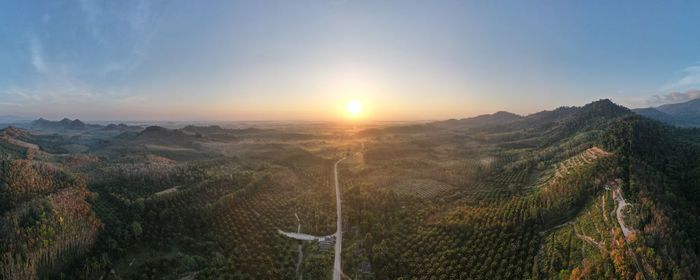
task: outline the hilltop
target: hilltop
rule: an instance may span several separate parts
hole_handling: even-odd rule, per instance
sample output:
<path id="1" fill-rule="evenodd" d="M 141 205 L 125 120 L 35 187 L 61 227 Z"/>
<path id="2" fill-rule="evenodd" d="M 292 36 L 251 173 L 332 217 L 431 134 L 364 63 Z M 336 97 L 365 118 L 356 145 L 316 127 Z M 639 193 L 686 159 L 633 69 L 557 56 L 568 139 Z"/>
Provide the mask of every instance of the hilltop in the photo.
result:
<path id="1" fill-rule="evenodd" d="M 499 111 L 492 114 L 487 114 L 474 117 L 470 118 L 458 119 L 452 119 L 444 121 L 435 122 L 434 125 L 453 128 L 462 127 L 487 126 L 485 125 L 500 125 L 507 124 L 522 120 L 524 117 L 516 114 L 505 111 Z"/>
<path id="2" fill-rule="evenodd" d="M 140 126 L 135 126 L 129 125 L 122 123 L 118 124 L 110 123 L 102 128 L 103 130 L 110 131 L 120 131 L 122 132 L 127 131 L 131 131 L 138 132 L 144 129 Z"/>
<path id="3" fill-rule="evenodd" d="M 78 130 L 82 130 L 86 129 L 90 127 L 96 127 L 93 125 L 87 125 L 79 119 L 70 120 L 72 119 L 64 118 L 59 121 L 53 121 L 47 120 L 43 118 L 39 118 L 39 119 L 32 121 L 30 125 L 32 127 L 48 129 L 63 129 Z"/>

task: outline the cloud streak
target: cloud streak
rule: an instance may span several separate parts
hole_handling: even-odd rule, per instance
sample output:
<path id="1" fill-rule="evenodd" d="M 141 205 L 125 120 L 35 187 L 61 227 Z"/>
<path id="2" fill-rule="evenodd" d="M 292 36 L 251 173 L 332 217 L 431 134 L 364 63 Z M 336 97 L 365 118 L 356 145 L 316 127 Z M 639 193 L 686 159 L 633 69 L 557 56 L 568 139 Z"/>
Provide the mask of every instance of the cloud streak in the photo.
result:
<path id="1" fill-rule="evenodd" d="M 125 6 L 118 12 L 106 11 L 99 5 L 100 1 L 88 0 L 80 0 L 81 9 L 91 34 L 98 43 L 103 52 L 104 64 L 98 71 L 104 76 L 121 75 L 127 75 L 136 69 L 149 57 L 151 42 L 154 35 L 158 16 L 153 13 L 152 2 L 147 0 L 125 1 L 121 3 Z M 120 23 L 117 25 L 101 25 L 106 20 Z M 120 26 L 118 34 L 113 30 L 113 26 Z M 106 32 L 111 36 L 105 36 Z M 108 19 L 104 17 L 113 17 Z"/>
<path id="2" fill-rule="evenodd" d="M 113 11 L 104 9 L 99 1 L 89 0 L 80 0 L 76 3 L 79 12 L 84 18 L 77 20 L 85 25 L 84 33 L 87 37 L 84 44 L 96 43 L 88 55 L 94 58 L 88 61 L 77 58 L 71 50 L 47 49 L 45 45 L 52 46 L 51 36 L 46 35 L 45 25 L 49 16 L 45 14 L 41 20 L 44 24 L 30 30 L 25 38 L 26 54 L 26 62 L 34 73 L 33 80 L 27 84 L 0 89 L 0 93 L 10 97 L 12 102 L 31 104 L 61 104 L 111 100 L 116 101 L 127 100 L 138 91 L 134 85 L 122 83 L 148 58 L 151 43 L 158 14 L 154 14 L 151 1 L 125 1 Z M 8 106 L 10 100 L 5 100 L 4 106 Z"/>
<path id="3" fill-rule="evenodd" d="M 700 65 L 693 65 L 683 69 L 678 73 L 681 73 L 680 77 L 670 82 L 665 83 L 656 90 L 656 94 L 649 96 L 626 97 L 616 98 L 631 107 L 653 107 L 665 104 L 669 104 L 680 103 L 700 98 Z"/>
<path id="4" fill-rule="evenodd" d="M 20 107 L 21 105 L 17 103 L 9 102 L 0 102 L 0 106 L 7 107 Z"/>
<path id="5" fill-rule="evenodd" d="M 43 53 L 43 49 L 41 41 L 34 35 L 30 36 L 29 44 L 30 58 L 30 62 L 34 68 L 38 73 L 45 74 L 49 72 L 49 68 L 45 60 Z"/>
<path id="6" fill-rule="evenodd" d="M 695 99 L 700 98 L 700 89 L 691 89 L 684 91 L 680 92 L 676 91 L 665 94 L 659 95 L 655 95 L 647 100 L 647 105 L 652 106 L 662 105 L 665 104 L 680 103 Z"/>
<path id="7" fill-rule="evenodd" d="M 681 73 L 683 74 L 681 78 L 671 82 L 667 83 L 660 88 L 660 91 L 664 92 L 675 91 L 681 91 L 686 90 L 690 88 L 696 88 L 700 87 L 700 65 L 693 65 L 682 70 Z"/>
<path id="8" fill-rule="evenodd" d="M 29 62 L 39 75 L 32 85 L 24 88 L 14 88 L 5 90 L 5 93 L 27 102 L 69 102 L 92 97 L 90 87 L 75 74 L 70 69 L 67 65 L 49 62 L 46 58 L 42 40 L 35 33 L 31 33 L 28 40 L 29 50 Z"/>

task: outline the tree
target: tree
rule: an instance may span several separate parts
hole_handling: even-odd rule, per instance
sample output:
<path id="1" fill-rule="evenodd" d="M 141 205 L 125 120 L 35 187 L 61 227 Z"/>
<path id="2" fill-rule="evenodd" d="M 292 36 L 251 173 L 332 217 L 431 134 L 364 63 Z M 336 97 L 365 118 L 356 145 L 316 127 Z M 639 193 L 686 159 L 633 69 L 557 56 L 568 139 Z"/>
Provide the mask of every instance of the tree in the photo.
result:
<path id="1" fill-rule="evenodd" d="M 140 223 L 136 221 L 135 221 L 130 225 L 132 236 L 133 234 L 134 239 L 139 239 L 143 231 Z"/>

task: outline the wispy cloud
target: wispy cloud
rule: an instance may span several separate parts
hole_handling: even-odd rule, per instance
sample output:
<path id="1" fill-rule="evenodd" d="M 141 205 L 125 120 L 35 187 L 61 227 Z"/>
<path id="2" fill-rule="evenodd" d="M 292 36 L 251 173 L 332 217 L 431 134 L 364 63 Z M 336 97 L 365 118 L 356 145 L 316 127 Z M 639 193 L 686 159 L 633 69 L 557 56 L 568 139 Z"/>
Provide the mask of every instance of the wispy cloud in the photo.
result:
<path id="1" fill-rule="evenodd" d="M 0 102 L 0 106 L 5 107 L 20 107 L 21 105 L 21 104 L 10 102 Z"/>
<path id="2" fill-rule="evenodd" d="M 659 90 L 661 92 L 678 91 L 682 91 L 686 90 L 690 88 L 696 88 L 700 87 L 700 65 L 693 65 L 682 70 L 680 78 L 667 83 L 662 86 Z"/>
<path id="3" fill-rule="evenodd" d="M 658 95 L 653 96 L 647 100 L 647 106 L 653 106 L 672 103 L 679 103 L 687 101 L 694 99 L 700 98 L 700 89 L 691 89 L 681 92 L 671 92 L 666 94 Z"/>
<path id="4" fill-rule="evenodd" d="M 116 74 L 128 74 L 140 66 L 147 58 L 150 51 L 151 41 L 155 31 L 157 17 L 152 10 L 152 1 L 145 0 L 127 1 L 121 2 L 122 8 L 115 11 L 107 10 L 101 6 L 102 1 L 90 0 L 80 0 L 80 6 L 84 17 L 84 21 L 91 35 L 98 43 L 103 52 L 104 63 L 97 70 L 107 77 Z M 118 33 L 114 32 L 114 22 L 118 22 L 120 27 Z M 111 24 L 102 24 L 107 20 Z"/>
<path id="5" fill-rule="evenodd" d="M 30 87 L 18 88 L 5 89 L 4 93 L 14 97 L 25 102 L 70 102 L 79 99 L 89 98 L 92 94 L 89 86 L 75 75 L 66 64 L 62 64 L 47 60 L 41 38 L 36 33 L 31 33 L 28 40 L 29 50 L 29 62 L 39 75 Z"/>
<path id="6" fill-rule="evenodd" d="M 14 96 L 14 99 L 26 104 L 39 103 L 50 103 L 55 104 L 81 102 L 92 101 L 97 97 L 94 90 L 88 85 L 73 79 L 66 77 L 57 79 L 43 80 L 31 87 L 21 88 L 14 88 L 3 91 L 3 95 Z"/>
<path id="7" fill-rule="evenodd" d="M 4 95 L 11 96 L 15 96 L 15 98 L 19 98 L 25 101 L 29 100 L 30 101 L 41 101 L 41 96 L 27 92 L 26 89 L 11 89 L 4 91 Z"/>
<path id="8" fill-rule="evenodd" d="M 41 42 L 36 36 L 35 34 L 30 35 L 29 44 L 30 58 L 30 62 L 36 71 L 42 74 L 48 73 L 49 68 L 45 60 L 43 52 L 43 47 Z"/>
<path id="9" fill-rule="evenodd" d="M 682 103 L 694 99 L 700 98 L 700 61 L 694 65 L 687 67 L 676 73 L 677 78 L 669 81 L 647 95 L 628 96 L 615 98 L 623 104 L 632 108 L 649 107 L 653 107 L 665 104 Z"/>
<path id="10" fill-rule="evenodd" d="M 92 60 L 73 59 L 74 53 L 56 53 L 64 50 L 47 48 L 51 42 L 42 30 L 30 31 L 26 38 L 27 54 L 27 62 L 37 75 L 30 84 L 1 89 L 0 93 L 10 97 L 5 103 L 15 102 L 19 104 L 64 104 L 88 102 L 102 100 L 138 102 L 129 98 L 137 92 L 133 85 L 118 83 L 122 77 L 127 77 L 147 59 L 153 35 L 156 17 L 152 10 L 151 1 L 123 2 L 118 10 L 107 10 L 101 5 L 103 2 L 92 0 L 80 0 L 76 3 L 83 18 L 87 39 L 85 44 L 96 43 Z M 42 22 L 47 23 L 50 19 L 50 15 L 44 15 Z"/>
<path id="11" fill-rule="evenodd" d="M 663 94 L 657 94 L 649 96 L 637 96 L 615 97 L 615 101 L 628 107 L 632 108 L 655 107 L 661 105 L 667 104 L 680 103 L 695 99 L 700 98 L 700 89 L 690 89 L 685 91 L 676 91 Z"/>

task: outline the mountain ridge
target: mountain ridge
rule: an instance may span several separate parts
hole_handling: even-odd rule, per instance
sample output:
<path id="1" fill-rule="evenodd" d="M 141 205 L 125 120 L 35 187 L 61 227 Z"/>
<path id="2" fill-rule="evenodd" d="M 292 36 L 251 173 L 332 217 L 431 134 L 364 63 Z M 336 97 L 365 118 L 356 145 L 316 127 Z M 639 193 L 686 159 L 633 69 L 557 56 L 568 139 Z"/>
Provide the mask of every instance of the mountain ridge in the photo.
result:
<path id="1" fill-rule="evenodd" d="M 692 99 L 688 101 L 677 103 L 665 104 L 654 107 L 639 108 L 633 109 L 634 112 L 643 116 L 664 122 L 675 126 L 686 127 L 700 127 L 700 98 L 696 99 Z"/>

